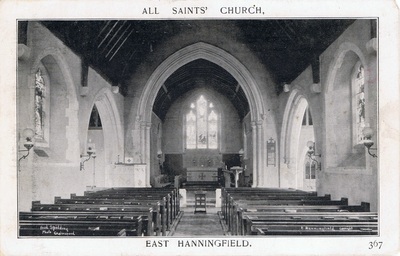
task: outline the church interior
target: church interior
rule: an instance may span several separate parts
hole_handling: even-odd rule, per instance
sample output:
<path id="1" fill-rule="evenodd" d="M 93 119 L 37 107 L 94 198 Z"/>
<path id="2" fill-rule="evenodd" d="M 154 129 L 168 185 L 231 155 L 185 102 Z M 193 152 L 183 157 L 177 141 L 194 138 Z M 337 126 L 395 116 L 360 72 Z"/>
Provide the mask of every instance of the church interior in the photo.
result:
<path id="1" fill-rule="evenodd" d="M 127 236 L 280 235 L 376 235 L 378 231 L 378 140 L 377 19 L 240 19 L 233 20 L 18 20 L 17 83 L 18 207 L 20 236 Z M 59 230 L 47 228 L 57 223 Z"/>

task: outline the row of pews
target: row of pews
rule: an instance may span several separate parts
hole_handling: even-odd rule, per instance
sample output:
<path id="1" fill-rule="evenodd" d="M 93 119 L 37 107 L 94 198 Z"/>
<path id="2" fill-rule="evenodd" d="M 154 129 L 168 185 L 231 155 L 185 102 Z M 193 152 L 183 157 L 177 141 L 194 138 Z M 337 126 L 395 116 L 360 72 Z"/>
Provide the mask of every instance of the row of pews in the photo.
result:
<path id="1" fill-rule="evenodd" d="M 72 194 L 67 200 L 56 196 L 53 204 L 44 204 L 39 201 L 33 201 L 31 211 L 29 212 L 19 212 L 19 235 L 22 236 L 166 236 L 173 222 L 177 217 L 180 211 L 178 192 L 176 188 L 139 188 L 123 187 L 121 188 L 112 188 L 95 191 L 85 191 L 83 196 L 79 196 Z"/>
<path id="2" fill-rule="evenodd" d="M 243 236 L 250 235 L 378 235 L 378 217 L 376 212 L 370 212 L 369 203 L 362 203 L 359 205 L 348 205 L 348 201 L 345 197 L 340 200 L 331 200 L 330 195 L 318 196 L 316 192 L 312 192 L 290 189 L 260 188 L 223 188 L 221 195 L 221 213 L 229 233 L 232 235 L 239 235 Z"/>

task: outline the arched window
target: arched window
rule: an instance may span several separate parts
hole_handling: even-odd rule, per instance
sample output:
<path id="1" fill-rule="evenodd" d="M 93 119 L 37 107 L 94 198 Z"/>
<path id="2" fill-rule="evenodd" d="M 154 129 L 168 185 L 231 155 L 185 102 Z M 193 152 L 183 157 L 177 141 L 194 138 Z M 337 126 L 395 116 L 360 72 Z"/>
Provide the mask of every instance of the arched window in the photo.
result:
<path id="1" fill-rule="evenodd" d="M 218 149 L 218 115 L 214 108 L 214 104 L 206 99 L 202 94 L 197 101 L 190 104 L 190 110 L 188 114 L 186 114 L 186 148 L 189 149 Z"/>
<path id="2" fill-rule="evenodd" d="M 96 105 L 94 105 L 92 110 L 89 122 L 89 129 L 102 129 L 102 125 L 99 113 L 97 109 Z"/>
<path id="3" fill-rule="evenodd" d="M 366 107 L 365 94 L 365 85 L 364 72 L 364 68 L 361 63 L 357 63 L 354 70 L 352 82 L 353 92 L 353 112 L 354 124 L 355 128 L 354 130 L 355 144 L 362 144 L 364 139 L 363 134 L 363 129 L 366 125 L 365 120 L 365 111 Z"/>
<path id="4" fill-rule="evenodd" d="M 302 125 L 303 126 L 312 126 L 313 124 L 311 113 L 309 107 L 307 107 L 303 116 Z"/>
<path id="5" fill-rule="evenodd" d="M 316 165 L 314 161 L 312 161 L 306 160 L 305 165 L 305 178 L 306 180 L 310 180 L 315 179 L 315 177 Z"/>

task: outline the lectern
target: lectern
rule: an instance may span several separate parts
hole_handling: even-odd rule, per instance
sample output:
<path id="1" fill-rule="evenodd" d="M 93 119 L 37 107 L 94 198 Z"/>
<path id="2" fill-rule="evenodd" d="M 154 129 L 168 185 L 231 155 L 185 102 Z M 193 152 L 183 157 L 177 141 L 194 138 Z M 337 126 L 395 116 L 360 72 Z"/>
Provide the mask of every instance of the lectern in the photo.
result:
<path id="1" fill-rule="evenodd" d="M 234 166 L 230 168 L 231 172 L 233 172 L 235 176 L 235 188 L 238 188 L 239 174 L 243 172 L 243 168 L 238 166 Z"/>

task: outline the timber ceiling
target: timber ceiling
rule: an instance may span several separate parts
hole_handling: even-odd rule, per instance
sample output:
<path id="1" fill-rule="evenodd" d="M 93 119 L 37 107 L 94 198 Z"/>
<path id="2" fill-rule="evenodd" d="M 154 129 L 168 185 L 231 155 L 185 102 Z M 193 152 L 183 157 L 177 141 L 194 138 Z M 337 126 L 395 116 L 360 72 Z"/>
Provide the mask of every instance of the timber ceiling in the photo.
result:
<path id="1" fill-rule="evenodd" d="M 270 71 L 276 85 L 275 92 L 281 92 L 283 83 L 289 83 L 297 77 L 308 65 L 318 66 L 318 56 L 355 20 L 343 19 L 297 19 L 287 20 L 273 19 L 271 20 L 210 20 L 206 21 L 184 20 L 115 20 L 43 21 L 41 22 L 68 46 L 84 59 L 86 63 L 94 68 L 114 85 L 120 86 L 123 94 L 127 92 L 127 81 L 141 62 L 163 42 L 179 33 L 183 33 L 195 26 L 200 26 L 206 22 L 227 28 L 236 27 L 242 32 L 235 35 L 238 41 L 247 44 L 266 66 Z M 210 62 L 203 60 L 197 60 L 182 67 L 170 76 L 165 83 L 165 87 L 161 88 L 157 96 L 153 110 L 162 120 L 169 107 L 179 96 L 198 85 L 197 81 L 207 78 L 210 82 L 209 86 L 227 96 L 238 110 L 239 115 L 242 119 L 249 110 L 248 102 L 244 96 L 242 89 L 237 87 L 237 81 L 224 69 Z M 319 82 L 319 74 L 314 74 L 314 82 Z"/>

